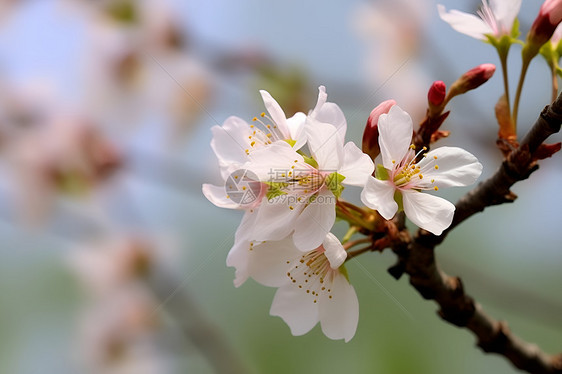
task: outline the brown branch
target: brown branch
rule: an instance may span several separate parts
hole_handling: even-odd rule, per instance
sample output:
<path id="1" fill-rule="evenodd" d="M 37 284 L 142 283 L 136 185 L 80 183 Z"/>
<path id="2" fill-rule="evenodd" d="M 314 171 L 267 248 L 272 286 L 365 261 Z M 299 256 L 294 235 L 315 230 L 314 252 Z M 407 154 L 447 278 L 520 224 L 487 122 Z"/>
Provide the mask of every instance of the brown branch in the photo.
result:
<path id="1" fill-rule="evenodd" d="M 469 329 L 477 338 L 477 344 L 484 352 L 501 354 L 513 363 L 519 369 L 534 373 L 562 374 L 562 354 L 551 356 L 541 351 L 538 346 L 526 342 L 511 333 L 506 323 L 494 319 L 486 314 L 477 302 L 465 292 L 460 278 L 449 276 L 440 269 L 436 261 L 432 244 L 425 241 L 423 236 L 418 235 L 412 242 L 399 245 L 394 249 L 399 256 L 404 265 L 404 272 L 410 276 L 410 284 L 426 299 L 435 300 L 440 307 L 438 314 L 446 321 L 457 326 Z"/>
<path id="2" fill-rule="evenodd" d="M 526 179 L 537 167 L 535 153 L 549 136 L 559 131 L 562 121 L 562 93 L 553 104 L 546 107 L 518 148 L 511 153 L 494 175 L 463 197 L 456 205 L 456 210 L 452 225 L 439 237 L 420 229 L 412 241 L 407 234 L 399 236 L 402 240 L 392 247 L 398 258 L 398 263 L 388 271 L 397 278 L 403 273 L 408 273 L 412 286 L 426 299 L 435 300 L 440 307 L 439 314 L 446 321 L 457 326 L 469 329 L 477 337 L 477 344 L 483 351 L 502 355 L 512 362 L 515 367 L 533 373 L 553 373 L 562 374 L 562 354 L 552 356 L 542 352 L 538 346 L 526 342 L 511 333 L 505 323 L 494 319 L 486 314 L 477 302 L 465 292 L 460 278 L 449 276 L 440 269 L 435 258 L 434 247 L 442 242 L 448 232 L 466 219 L 489 206 L 514 201 L 516 197 L 510 190 L 511 186 L 517 182 Z"/>

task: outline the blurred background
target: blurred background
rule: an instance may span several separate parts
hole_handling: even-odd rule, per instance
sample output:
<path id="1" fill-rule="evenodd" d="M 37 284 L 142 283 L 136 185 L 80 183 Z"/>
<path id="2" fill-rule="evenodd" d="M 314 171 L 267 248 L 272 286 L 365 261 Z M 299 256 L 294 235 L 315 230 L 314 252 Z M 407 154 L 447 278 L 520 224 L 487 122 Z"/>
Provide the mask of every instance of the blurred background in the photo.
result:
<path id="1" fill-rule="evenodd" d="M 396 259 L 391 252 L 362 254 L 346 266 L 360 301 L 360 320 L 355 338 L 348 343 L 326 339 L 318 326 L 305 336 L 293 337 L 281 319 L 267 315 L 275 291 L 248 280 L 240 289 L 233 286 L 234 270 L 224 264 L 242 213 L 215 208 L 201 193 L 201 183 L 222 183 L 210 144 L 212 128 L 233 114 L 248 120 L 264 110 L 257 90 L 266 89 L 278 100 L 288 116 L 315 106 L 318 85 L 326 85 L 330 101 L 340 104 L 348 120 L 348 139 L 359 144 L 368 113 L 381 101 L 394 97 L 419 123 L 425 112 L 427 90 L 434 79 L 450 84 L 465 71 L 481 63 L 499 63 L 493 47 L 456 32 L 439 19 L 434 0 L 269 1 L 249 0 L 0 0 L 0 373 L 302 373 L 306 372 L 395 373 L 509 373 L 516 372 L 504 358 L 481 353 L 470 333 L 440 321 L 435 303 L 423 300 L 404 278 L 396 281 L 385 271 Z M 559 154 L 542 162 L 540 170 L 513 189 L 519 197 L 514 204 L 490 208 L 454 230 L 437 252 L 442 269 L 463 279 L 467 291 L 494 317 L 507 321 L 514 332 L 551 353 L 562 351 L 562 253 L 560 241 L 562 167 Z M 502 92 L 500 69 L 487 84 L 449 103 L 452 112 L 444 127 L 452 135 L 439 143 L 460 146 L 475 154 L 484 165 L 483 179 L 495 171 L 502 159 L 495 145 L 497 131 L 493 106 Z M 539 58 L 532 63 L 521 101 L 519 135 L 525 134 L 550 96 L 549 69 Z M 520 15 L 522 35 L 527 32 L 543 1 L 524 1 Z M 520 66 L 520 46 L 513 46 L 509 62 L 512 89 L 516 84 Z M 475 13 L 479 1 L 441 1 L 446 7 Z M 454 189 L 441 194 L 454 201 L 469 189 Z M 343 197 L 357 202 L 360 191 L 347 188 Z M 338 223 L 334 232 L 344 234 L 346 225 Z"/>

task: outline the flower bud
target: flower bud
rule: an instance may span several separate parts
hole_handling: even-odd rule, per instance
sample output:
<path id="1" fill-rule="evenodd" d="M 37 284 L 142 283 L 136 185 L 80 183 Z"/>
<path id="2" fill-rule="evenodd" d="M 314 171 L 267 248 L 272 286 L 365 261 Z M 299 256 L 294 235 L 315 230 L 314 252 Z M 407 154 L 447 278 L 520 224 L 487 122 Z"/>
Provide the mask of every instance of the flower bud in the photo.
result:
<path id="1" fill-rule="evenodd" d="M 444 108 L 446 104 L 445 100 L 446 94 L 446 84 L 442 81 L 435 81 L 431 86 L 428 92 L 428 107 L 427 116 L 431 118 L 437 117 L 442 113 Z"/>
<path id="2" fill-rule="evenodd" d="M 378 155 L 380 151 L 378 140 L 379 135 L 378 128 L 378 121 L 381 114 L 385 114 L 389 112 L 392 106 L 396 105 L 396 101 L 391 99 L 383 102 L 373 109 L 369 116 L 364 132 L 363 137 L 362 144 L 362 148 L 363 152 L 367 154 L 374 160 Z"/>
<path id="3" fill-rule="evenodd" d="M 488 81 L 494 73 L 496 68 L 494 64 L 481 64 L 476 67 L 471 69 L 465 73 L 452 84 L 450 88 L 448 96 L 446 101 L 448 101 L 453 97 L 462 94 L 466 93 L 468 91 L 476 88 Z"/>
<path id="4" fill-rule="evenodd" d="M 432 106 L 437 107 L 441 105 L 444 101 L 446 94 L 446 84 L 442 81 L 435 81 L 430 88 L 428 92 L 428 102 L 430 107 Z"/>
<path id="5" fill-rule="evenodd" d="M 562 20 L 562 0 L 547 0 L 542 4 L 537 17 L 533 23 L 527 35 L 527 42 L 523 50 L 523 54 L 529 60 L 537 54 L 541 46 L 547 42 L 552 36 L 557 26 Z"/>

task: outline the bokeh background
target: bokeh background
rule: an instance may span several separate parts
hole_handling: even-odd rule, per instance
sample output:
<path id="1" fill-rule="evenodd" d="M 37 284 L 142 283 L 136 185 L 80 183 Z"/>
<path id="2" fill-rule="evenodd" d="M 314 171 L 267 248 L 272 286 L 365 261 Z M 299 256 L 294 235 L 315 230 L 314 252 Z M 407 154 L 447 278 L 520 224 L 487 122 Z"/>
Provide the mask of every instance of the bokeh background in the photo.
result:
<path id="1" fill-rule="evenodd" d="M 419 121 L 424 113 L 428 86 L 436 79 L 451 84 L 460 74 L 481 63 L 499 63 L 493 47 L 455 32 L 438 18 L 434 0 L 270 1 L 248 0 L 1 0 L 0 11 L 0 373 L 305 373 L 338 372 L 363 373 L 511 373 L 516 371 L 501 357 L 482 354 L 470 333 L 440 321 L 434 303 L 423 300 L 404 278 L 396 281 L 385 271 L 395 260 L 393 253 L 367 253 L 350 262 L 347 269 L 360 301 L 360 319 L 356 336 L 348 343 L 326 339 L 318 327 L 305 336 L 293 337 L 281 319 L 267 315 L 274 291 L 250 280 L 239 289 L 232 285 L 234 270 L 224 264 L 242 213 L 216 208 L 202 196 L 201 183 L 221 183 L 211 146 L 211 126 L 220 125 L 230 114 L 249 119 L 264 110 L 257 90 L 266 88 L 281 104 L 288 115 L 314 107 L 318 85 L 326 85 L 330 101 L 340 104 L 348 120 L 348 139 L 360 144 L 364 124 L 371 109 L 384 99 L 394 98 Z M 519 199 L 513 204 L 490 208 L 458 227 L 438 249 L 438 258 L 445 272 L 462 277 L 467 290 L 496 318 L 507 321 L 514 332 L 551 353 L 562 351 L 562 249 L 560 241 L 562 167 L 559 154 L 542 162 L 540 170 L 513 188 Z M 500 70 L 486 85 L 452 101 L 445 128 L 453 133 L 440 143 L 461 146 L 475 154 L 484 165 L 483 179 L 500 165 L 493 106 L 502 91 Z M 548 66 L 538 58 L 531 66 L 522 99 L 519 134 L 523 134 L 549 100 L 550 86 Z M 525 0 L 519 17 L 524 36 L 542 4 L 540 0 Z M 509 61 L 512 89 L 516 85 L 520 64 L 520 46 L 513 46 Z M 447 7 L 475 13 L 479 1 L 441 1 Z M 442 194 L 454 201 L 469 189 L 453 189 Z M 359 190 L 346 189 L 344 197 L 358 202 Z M 342 235 L 346 227 L 339 222 L 334 231 Z"/>

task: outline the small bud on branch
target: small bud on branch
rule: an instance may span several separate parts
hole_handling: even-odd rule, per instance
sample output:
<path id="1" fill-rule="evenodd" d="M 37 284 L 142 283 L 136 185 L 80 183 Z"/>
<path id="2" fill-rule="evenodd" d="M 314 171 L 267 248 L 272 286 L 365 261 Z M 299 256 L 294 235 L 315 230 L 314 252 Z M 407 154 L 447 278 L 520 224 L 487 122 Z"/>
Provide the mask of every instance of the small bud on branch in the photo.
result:
<path id="1" fill-rule="evenodd" d="M 388 113 L 392 106 L 396 105 L 396 101 L 391 99 L 383 102 L 373 109 L 370 114 L 364 131 L 362 143 L 362 151 L 370 156 L 373 160 L 379 155 L 380 151 L 378 140 L 379 135 L 378 126 L 378 122 L 380 115 Z"/>
<path id="2" fill-rule="evenodd" d="M 463 94 L 478 87 L 488 81 L 493 75 L 496 69 L 495 65 L 487 63 L 476 66 L 465 73 L 451 85 L 449 92 L 446 98 L 445 103 L 449 101 L 454 97 L 458 95 Z"/>

